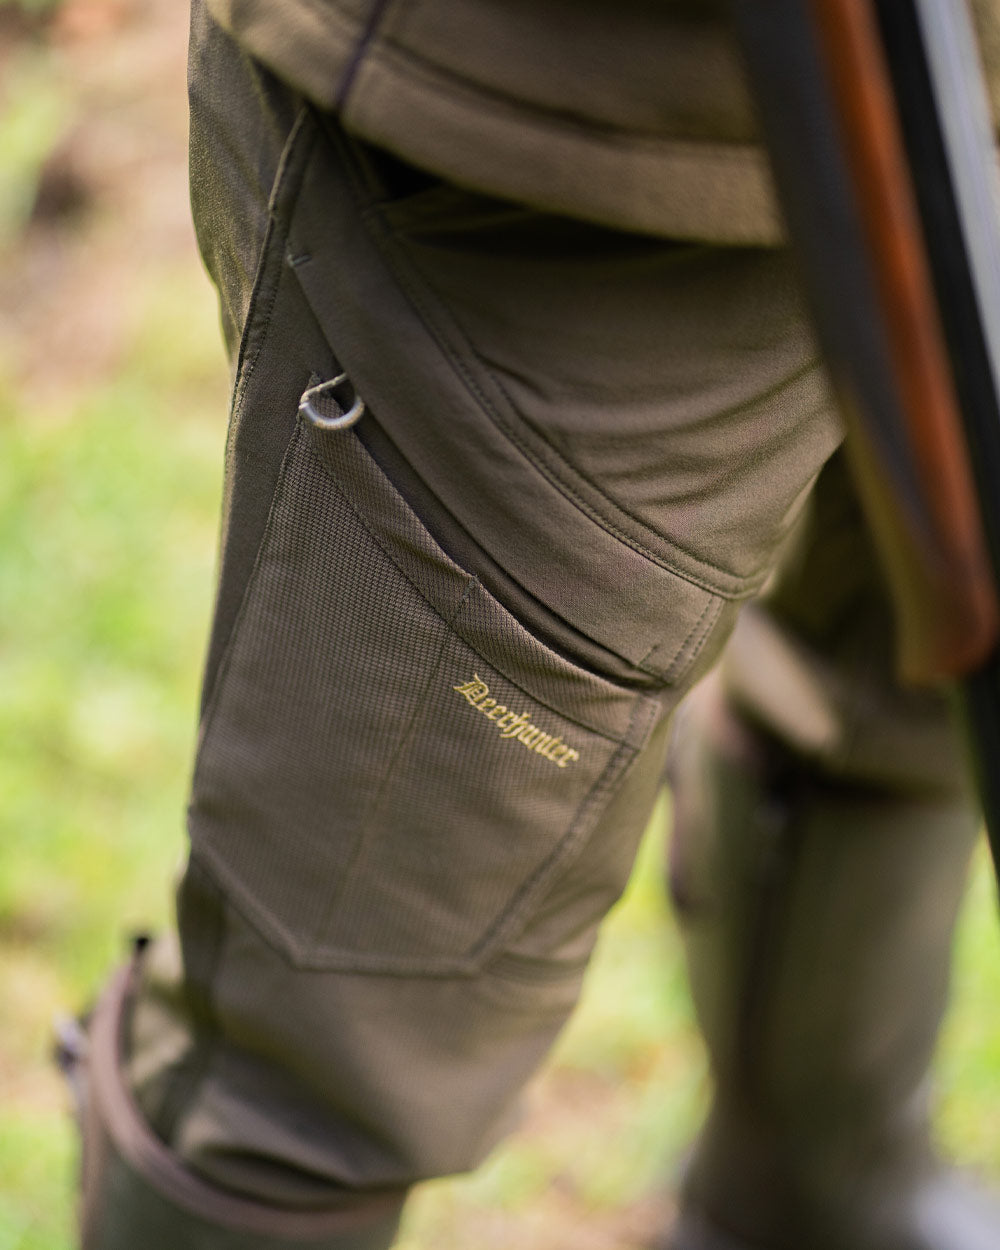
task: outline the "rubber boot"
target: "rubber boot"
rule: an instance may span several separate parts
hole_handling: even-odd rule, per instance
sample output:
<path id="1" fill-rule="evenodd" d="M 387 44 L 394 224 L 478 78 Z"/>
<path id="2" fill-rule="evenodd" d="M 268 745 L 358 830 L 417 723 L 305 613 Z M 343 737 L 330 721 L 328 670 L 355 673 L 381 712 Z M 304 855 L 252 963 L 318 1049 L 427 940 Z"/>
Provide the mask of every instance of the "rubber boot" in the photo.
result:
<path id="1" fill-rule="evenodd" d="M 697 1014 L 707 1043 L 715 1087 L 714 1100 L 683 1180 L 678 1222 L 663 1244 L 671 1250 L 996 1250 L 1000 1245 L 1000 1208 L 942 1165 L 933 1152 L 929 1130 L 927 1073 L 947 997 L 952 934 L 977 833 L 977 817 L 963 794 L 881 789 L 824 776 L 734 713 L 713 680 L 680 712 L 670 769 L 676 812 L 670 883 L 683 928 Z"/>
<path id="2" fill-rule="evenodd" d="M 123 1079 L 122 1037 L 143 948 L 138 948 L 133 963 L 113 977 L 90 1017 L 80 1027 L 62 1026 L 56 1056 L 71 1084 L 83 1138 L 80 1215 L 82 1250 L 257 1250 L 387 1250 L 395 1236 L 402 1204 L 401 1193 L 342 1194 L 340 1202 L 325 1210 L 284 1210 L 212 1186 L 193 1172 L 148 1128 Z"/>

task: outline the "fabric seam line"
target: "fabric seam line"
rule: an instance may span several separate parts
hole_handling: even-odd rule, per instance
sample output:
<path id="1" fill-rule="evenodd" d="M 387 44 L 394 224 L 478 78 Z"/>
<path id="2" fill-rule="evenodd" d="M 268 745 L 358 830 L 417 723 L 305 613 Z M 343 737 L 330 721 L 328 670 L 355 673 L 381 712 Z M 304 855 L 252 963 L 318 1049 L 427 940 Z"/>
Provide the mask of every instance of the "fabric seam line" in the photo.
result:
<path id="1" fill-rule="evenodd" d="M 234 416 L 242 406 L 251 376 L 268 338 L 274 306 L 277 300 L 284 248 L 283 244 L 288 232 L 288 217 L 280 211 L 291 175 L 292 160 L 297 155 L 300 135 L 305 131 L 309 108 L 303 104 L 298 113 L 286 140 L 268 203 L 268 224 L 262 244 L 260 260 L 241 338 L 232 408 Z M 269 289 L 266 306 L 258 311 L 265 276 L 276 262 L 279 266 L 277 279 Z M 314 135 L 308 139 L 308 146 L 302 157 L 300 174 L 304 170 L 309 152 L 315 141 Z M 250 345 L 255 329 L 259 330 L 258 340 L 251 351 Z M 278 237 L 283 241 L 280 251 L 275 246 Z"/>
<path id="2" fill-rule="evenodd" d="M 722 611 L 722 599 L 717 599 L 708 604 L 696 628 L 701 627 L 700 637 L 696 637 L 696 630 L 692 630 L 685 642 L 684 649 L 693 644 L 690 653 L 685 655 L 680 651 L 670 668 L 671 680 L 676 682 L 682 673 L 686 672 L 694 665 Z"/>
<path id="3" fill-rule="evenodd" d="M 321 933 L 325 935 L 357 863 L 371 842 L 373 835 L 373 825 L 389 786 L 395 775 L 398 761 L 411 742 L 421 718 L 425 715 L 429 696 L 435 679 L 440 672 L 447 643 L 446 637 L 438 648 L 438 654 L 415 701 L 407 722 L 399 735 L 391 757 L 384 767 L 378 788 L 367 803 L 358 823 L 357 833 L 349 856 L 339 873 L 339 888 L 334 889 L 329 897 L 318 927 Z M 470 578 L 450 620 L 444 622 L 447 630 L 452 628 L 452 622 L 460 613 L 476 583 L 474 578 Z"/>
<path id="4" fill-rule="evenodd" d="M 375 0 L 342 77 L 336 92 L 335 111 L 342 112 L 361 66 L 378 31 L 391 0 Z"/>
<path id="5" fill-rule="evenodd" d="M 688 648 L 698 631 L 702 626 L 712 606 L 712 600 L 709 600 L 705 605 L 680 645 L 676 650 L 672 660 L 660 673 L 664 680 L 672 684 L 676 681 L 676 672 L 685 656 Z M 657 643 L 642 657 L 641 664 L 648 664 L 652 656 L 662 644 Z"/>
<path id="6" fill-rule="evenodd" d="M 708 592 L 733 601 L 751 597 L 765 581 L 767 569 L 754 574 L 738 589 L 722 589 L 704 577 L 682 569 L 664 557 L 648 549 L 637 539 L 623 531 L 616 522 L 605 516 L 525 445 L 523 437 L 502 418 L 465 362 L 451 346 L 421 292 L 416 290 L 411 276 L 403 271 L 413 267 L 382 223 L 377 206 L 369 206 L 361 211 L 365 223 L 376 222 L 386 250 L 393 258 L 393 266 L 398 282 L 447 361 L 495 427 L 537 471 L 571 503 L 589 519 L 612 536 L 658 567 Z M 688 551 L 679 544 L 669 540 L 672 546 L 691 559 L 730 579 L 735 580 L 728 571 Z M 454 328 L 474 357 L 478 358 L 460 327 L 449 317 Z M 418 274 L 414 274 L 421 288 L 426 290 L 426 284 Z"/>
<path id="7" fill-rule="evenodd" d="M 584 840 L 583 832 L 591 812 L 612 786 L 627 765 L 625 757 L 635 758 L 640 747 L 629 745 L 639 714 L 645 710 L 638 703 L 631 716 L 626 738 L 620 741 L 617 748 L 582 802 L 569 828 L 550 853 L 522 886 L 506 914 L 498 918 L 473 950 L 473 958 L 485 958 L 484 951 L 518 926 L 531 903 L 539 886 Z"/>

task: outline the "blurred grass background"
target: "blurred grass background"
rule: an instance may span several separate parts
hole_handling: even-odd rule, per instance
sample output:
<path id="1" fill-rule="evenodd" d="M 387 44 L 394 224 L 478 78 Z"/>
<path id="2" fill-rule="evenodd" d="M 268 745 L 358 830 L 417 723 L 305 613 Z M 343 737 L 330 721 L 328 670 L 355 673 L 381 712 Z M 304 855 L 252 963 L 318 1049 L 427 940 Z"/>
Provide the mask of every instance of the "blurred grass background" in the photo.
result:
<path id="1" fill-rule="evenodd" d="M 88 1001 L 133 930 L 163 925 L 170 910 L 170 879 L 183 853 L 182 815 L 195 726 L 198 679 L 211 598 L 227 382 L 212 293 L 196 259 L 185 203 L 184 11 L 175 0 L 0 0 L 0 1250 L 71 1250 L 75 1149 L 65 1094 L 48 1061 L 51 1019 Z M 627 1250 L 670 1211 L 663 1182 L 673 1174 L 706 1099 L 705 1072 L 685 993 L 676 938 L 660 889 L 660 862 L 669 813 L 664 804 L 652 825 L 631 888 L 607 926 L 582 1006 L 529 1095 L 523 1128 L 475 1176 L 428 1185 L 413 1201 L 404 1230 L 404 1250 Z M 941 1138 L 952 1152 L 1000 1182 L 1000 955 L 991 882 L 984 857 L 977 870 L 957 949 L 957 991 L 937 1069 Z"/>

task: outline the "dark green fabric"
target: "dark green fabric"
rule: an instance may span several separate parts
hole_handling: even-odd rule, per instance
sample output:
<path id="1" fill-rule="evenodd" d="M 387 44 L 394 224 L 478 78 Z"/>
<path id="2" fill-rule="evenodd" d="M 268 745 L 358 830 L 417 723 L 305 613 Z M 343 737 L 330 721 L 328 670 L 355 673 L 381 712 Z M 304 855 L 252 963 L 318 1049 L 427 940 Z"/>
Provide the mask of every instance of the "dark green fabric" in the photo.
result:
<path id="1" fill-rule="evenodd" d="M 129 1250 L 137 1245 L 157 1250 L 182 1246 L 196 1250 L 306 1250 L 386 1250 L 394 1238 L 404 1193 L 354 1194 L 328 1191 L 324 1205 L 310 1210 L 267 1204 L 254 1195 L 238 1195 L 222 1187 L 213 1187 L 187 1167 L 147 1126 L 125 1083 L 121 1046 L 144 954 L 140 951 L 131 965 L 114 976 L 88 1020 L 86 1048 L 74 1058 L 75 1078 L 82 1090 L 83 1145 L 81 1219 L 82 1250 Z"/>
<path id="2" fill-rule="evenodd" d="M 676 720 L 669 776 L 675 792 L 672 886 L 679 908 L 699 1022 L 708 1045 L 714 1081 L 713 1104 L 684 1180 L 679 1227 L 666 1243 L 673 1250 L 700 1250 L 717 1244 L 737 1250 L 986 1250 L 995 1244 L 1000 1208 L 966 1186 L 935 1159 L 930 1139 L 927 1071 L 946 1003 L 953 929 L 979 824 L 961 787 L 929 795 L 923 777 L 893 778 L 891 784 L 845 780 L 811 766 L 732 711 L 713 677 L 698 690 Z"/>
<path id="3" fill-rule="evenodd" d="M 267 1250 L 388 1250 L 394 1239 L 398 1221 L 394 1219 L 372 1230 L 308 1239 L 257 1234 L 244 1230 L 233 1230 L 194 1216 L 178 1208 L 177 1204 L 164 1199 L 144 1177 L 128 1167 L 119 1155 L 113 1153 L 106 1157 L 102 1191 L 98 1199 L 101 1205 L 101 1215 L 88 1232 L 80 1250 L 132 1250 L 140 1245 L 145 1250 Z"/>

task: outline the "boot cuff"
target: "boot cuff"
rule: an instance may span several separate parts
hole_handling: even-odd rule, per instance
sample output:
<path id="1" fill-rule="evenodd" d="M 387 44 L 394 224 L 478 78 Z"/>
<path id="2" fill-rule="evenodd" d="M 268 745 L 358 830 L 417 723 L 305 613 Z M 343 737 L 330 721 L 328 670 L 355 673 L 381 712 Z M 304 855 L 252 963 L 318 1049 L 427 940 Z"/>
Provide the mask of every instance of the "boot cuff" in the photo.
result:
<path id="1" fill-rule="evenodd" d="M 406 1190 L 365 1193 L 344 1190 L 338 1202 L 323 1210 L 279 1209 L 211 1185 L 191 1170 L 146 1124 L 122 1077 L 122 1021 L 137 978 L 139 957 L 113 976 L 94 1011 L 78 1084 L 86 1089 L 81 1101 L 83 1140 L 81 1220 L 83 1250 L 175 1250 L 182 1246 L 206 1250 L 291 1250 L 307 1246 L 322 1250 L 385 1250 L 393 1240 Z"/>

